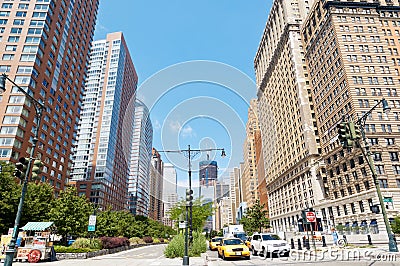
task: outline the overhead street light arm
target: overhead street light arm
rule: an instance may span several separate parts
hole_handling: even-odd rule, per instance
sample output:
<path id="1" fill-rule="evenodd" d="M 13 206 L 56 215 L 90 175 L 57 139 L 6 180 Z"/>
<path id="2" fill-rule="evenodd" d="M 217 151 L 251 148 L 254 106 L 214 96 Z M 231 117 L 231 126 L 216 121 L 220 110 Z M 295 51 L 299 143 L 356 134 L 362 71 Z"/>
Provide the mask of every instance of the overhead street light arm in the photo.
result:
<path id="1" fill-rule="evenodd" d="M 10 81 L 13 85 L 19 89 L 19 91 L 23 93 L 29 100 L 33 102 L 35 109 L 38 114 L 41 114 L 45 108 L 44 104 L 40 102 L 34 98 L 21 87 L 18 85 L 4 73 L 0 75 L 0 91 L 5 92 L 5 86 L 6 80 Z"/>
<path id="2" fill-rule="evenodd" d="M 382 107 L 384 112 L 388 112 L 392 109 L 391 108 L 388 104 L 387 100 L 384 98 L 382 98 L 379 102 L 375 104 L 372 108 L 356 121 L 356 123 L 363 126 L 364 128 L 366 121 L 367 117 L 372 113 L 372 111 L 382 103 L 383 106 Z"/>

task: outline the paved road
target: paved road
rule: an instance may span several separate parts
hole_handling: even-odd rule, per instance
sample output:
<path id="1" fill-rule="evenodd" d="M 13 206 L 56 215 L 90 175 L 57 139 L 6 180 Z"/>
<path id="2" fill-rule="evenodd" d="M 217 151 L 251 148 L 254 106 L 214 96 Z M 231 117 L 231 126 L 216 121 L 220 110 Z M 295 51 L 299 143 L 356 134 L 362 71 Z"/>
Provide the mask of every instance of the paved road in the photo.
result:
<path id="1" fill-rule="evenodd" d="M 56 266 L 71 266 L 75 265 L 82 266 L 147 266 L 158 265 L 162 266 L 173 265 L 182 265 L 182 259 L 180 258 L 171 259 L 165 258 L 163 253 L 165 249 L 166 245 L 152 245 L 154 246 L 149 246 L 137 248 L 130 250 L 118 253 L 106 255 L 88 259 L 80 260 L 74 259 L 57 261 L 53 262 L 44 262 L 39 264 L 43 265 Z M 200 258 L 190 258 L 190 265 L 203 266 L 204 264 L 204 259 Z M 14 262 L 12 266 L 24 266 L 33 265 L 28 263 L 18 263 Z"/>

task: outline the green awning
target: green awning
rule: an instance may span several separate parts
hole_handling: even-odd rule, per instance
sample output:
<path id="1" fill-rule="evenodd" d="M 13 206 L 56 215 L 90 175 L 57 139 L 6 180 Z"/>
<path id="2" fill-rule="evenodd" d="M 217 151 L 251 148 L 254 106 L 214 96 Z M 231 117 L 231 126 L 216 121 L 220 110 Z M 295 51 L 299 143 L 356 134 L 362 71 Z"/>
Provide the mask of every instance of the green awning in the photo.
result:
<path id="1" fill-rule="evenodd" d="M 54 222 L 28 222 L 25 226 L 21 228 L 22 230 L 27 231 L 44 231 L 54 224 Z"/>

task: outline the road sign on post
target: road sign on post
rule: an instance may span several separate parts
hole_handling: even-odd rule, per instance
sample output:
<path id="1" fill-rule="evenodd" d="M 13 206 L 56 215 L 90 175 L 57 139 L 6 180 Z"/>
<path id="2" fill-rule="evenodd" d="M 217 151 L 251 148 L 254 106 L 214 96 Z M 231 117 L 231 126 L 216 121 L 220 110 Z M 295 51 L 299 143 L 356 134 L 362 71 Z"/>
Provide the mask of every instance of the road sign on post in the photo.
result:
<path id="1" fill-rule="evenodd" d="M 89 221 L 88 230 L 89 232 L 93 232 L 95 231 L 96 221 L 96 215 L 90 215 L 89 217 Z"/>
<path id="2" fill-rule="evenodd" d="M 312 222 L 316 222 L 316 217 L 315 212 L 309 212 L 311 211 L 307 212 L 306 213 L 306 218 L 307 222 L 314 223 Z"/>

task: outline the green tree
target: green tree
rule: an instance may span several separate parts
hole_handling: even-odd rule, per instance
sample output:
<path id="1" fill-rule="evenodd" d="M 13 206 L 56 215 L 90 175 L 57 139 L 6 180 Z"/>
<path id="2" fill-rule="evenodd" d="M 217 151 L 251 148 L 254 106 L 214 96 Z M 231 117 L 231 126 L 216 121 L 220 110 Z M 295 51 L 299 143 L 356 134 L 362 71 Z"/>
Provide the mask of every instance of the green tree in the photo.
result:
<path id="1" fill-rule="evenodd" d="M 198 198 L 193 201 L 192 212 L 192 223 L 193 231 L 202 231 L 206 221 L 208 217 L 212 215 L 212 211 L 213 212 L 211 203 L 206 203 L 205 205 L 202 199 L 203 198 Z M 186 206 L 186 202 L 185 200 L 181 200 L 172 208 L 169 211 L 171 219 L 176 221 L 176 225 L 178 228 L 179 217 L 183 214 L 185 215 Z"/>
<path id="2" fill-rule="evenodd" d="M 391 227 L 394 234 L 400 234 L 400 216 L 396 216 L 398 217 L 395 217 L 393 222 L 391 223 Z"/>
<path id="3" fill-rule="evenodd" d="M 134 216 L 127 211 L 113 211 L 109 209 L 105 211 L 100 212 L 97 216 L 96 227 L 96 235 L 101 236 L 116 236 L 114 237 L 121 236 L 127 237 L 129 238 L 135 236 L 135 230 L 133 225 L 135 222 Z"/>
<path id="4" fill-rule="evenodd" d="M 77 193 L 76 188 L 70 187 L 60 193 L 60 197 L 54 200 L 53 206 L 50 212 L 50 220 L 54 222 L 56 227 L 59 234 L 63 236 L 63 240 L 66 241 L 67 236 L 71 235 L 74 236 L 82 236 L 86 234 L 88 223 L 89 216 L 92 212 L 93 209 L 91 204 L 90 204 L 85 196 L 78 196 Z"/>
<path id="5" fill-rule="evenodd" d="M 248 234 L 252 234 L 254 232 L 262 232 L 263 227 L 264 228 L 268 228 L 269 226 L 269 220 L 267 217 L 268 211 L 264 210 L 265 206 L 265 204 L 261 205 L 259 200 L 257 200 L 255 204 L 251 207 L 247 209 L 245 214 L 244 216 L 240 221 L 241 225 L 242 223 L 244 227 L 244 229 Z"/>
<path id="6" fill-rule="evenodd" d="M 14 168 L 14 164 L 8 164 L 4 162 L 1 162 L 2 171 L 0 173 L 0 233 L 7 233 L 8 229 L 14 226 L 14 222 L 16 215 L 20 197 L 21 191 L 13 175 Z"/>
<path id="7" fill-rule="evenodd" d="M 29 183 L 28 185 L 26 197 L 24 203 L 23 210 L 23 214 L 21 220 L 21 226 L 25 225 L 28 222 L 34 222 L 49 221 L 50 215 L 50 211 L 52 207 L 54 198 L 53 196 L 54 190 L 49 184 L 45 183 Z"/>

